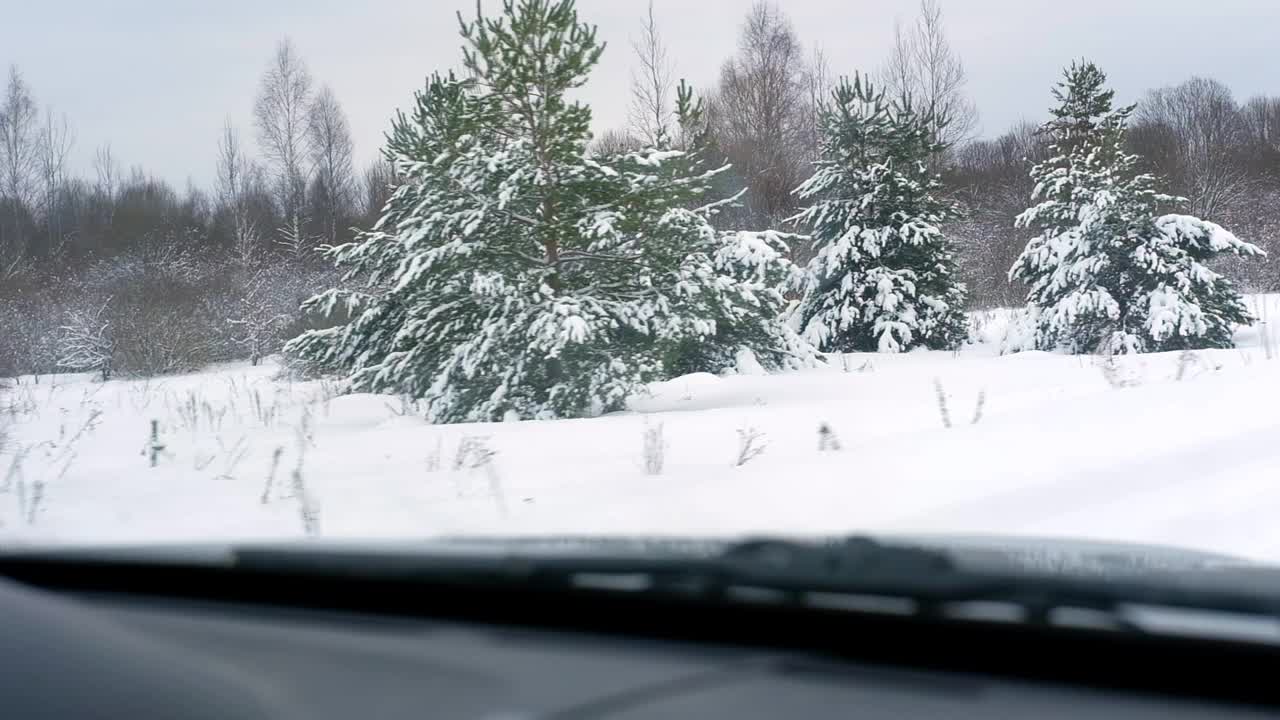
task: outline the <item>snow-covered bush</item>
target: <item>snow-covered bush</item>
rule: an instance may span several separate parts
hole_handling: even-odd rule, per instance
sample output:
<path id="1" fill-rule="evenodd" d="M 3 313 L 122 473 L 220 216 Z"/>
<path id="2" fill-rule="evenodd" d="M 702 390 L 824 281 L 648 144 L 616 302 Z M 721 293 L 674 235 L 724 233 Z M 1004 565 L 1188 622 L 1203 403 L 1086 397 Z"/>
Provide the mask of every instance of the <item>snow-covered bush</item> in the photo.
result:
<path id="1" fill-rule="evenodd" d="M 66 319 L 68 304 L 61 292 L 67 284 L 62 278 L 26 276 L 0 288 L 0 377 L 11 377 L 24 374 L 57 372 L 57 344 L 61 328 Z"/>
<path id="2" fill-rule="evenodd" d="M 1062 348 L 1072 352 L 1128 353 L 1196 348 L 1230 347 L 1235 326 L 1252 322 L 1243 300 L 1228 280 L 1209 267 L 1217 255 L 1258 256 L 1262 251 L 1213 223 L 1185 215 L 1166 214 L 1166 209 L 1182 200 L 1156 192 L 1156 178 L 1138 171 L 1140 158 L 1124 151 L 1125 136 L 1132 107 L 1113 109 L 1113 91 L 1105 88 L 1106 76 L 1092 63 L 1072 64 L 1053 94 L 1061 102 L 1041 131 L 1053 139 L 1050 159 L 1033 167 L 1036 204 L 1018 217 L 1018 226 L 1039 229 L 1009 273 L 1029 286 L 1028 303 L 1038 310 L 1036 344 L 1042 350 Z"/>
<path id="3" fill-rule="evenodd" d="M 97 373 L 103 381 L 110 380 L 115 367 L 116 357 L 116 340 L 109 310 L 110 300 L 94 307 L 78 308 L 69 312 L 58 338 L 58 367 L 66 371 Z"/>
<path id="4" fill-rule="evenodd" d="M 1012 308 L 1007 311 L 1006 323 L 998 342 L 1000 355 L 1017 353 L 1036 349 L 1037 330 L 1039 322 L 1039 309 L 1034 307 Z"/>
<path id="5" fill-rule="evenodd" d="M 802 298 L 796 310 L 804 337 L 828 352 L 903 352 L 917 347 L 952 349 L 967 337 L 963 286 L 956 281 L 952 251 L 938 225 L 958 215 L 954 204 L 939 197 L 940 181 L 927 162 L 944 148 L 934 138 L 935 117 L 917 112 L 906 97 L 892 103 L 865 78 L 855 77 L 852 83 L 842 80 L 821 113 L 821 156 L 815 174 L 795 192 L 810 205 L 792 219 L 811 233 L 814 255 L 797 283 Z"/>
<path id="6" fill-rule="evenodd" d="M 279 271 L 280 265 L 266 262 L 256 228 L 249 221 L 238 219 L 231 256 L 232 282 L 233 295 L 223 311 L 231 332 L 229 339 L 239 355 L 248 357 L 250 364 L 256 366 L 265 357 L 278 351 L 283 341 L 282 331 L 288 324 L 296 319 L 297 311 L 291 312 L 301 301 L 290 297 L 291 280 L 299 274 L 296 263 L 284 272 Z M 293 232 L 299 232 L 295 226 Z"/>
<path id="7" fill-rule="evenodd" d="M 129 314 L 119 320 L 115 337 L 119 372 L 136 377 L 148 377 L 196 370 L 212 362 L 230 358 L 220 347 L 214 334 L 216 319 L 200 309 L 181 306 L 168 306 L 162 303 L 152 306 L 136 306 L 128 309 Z"/>

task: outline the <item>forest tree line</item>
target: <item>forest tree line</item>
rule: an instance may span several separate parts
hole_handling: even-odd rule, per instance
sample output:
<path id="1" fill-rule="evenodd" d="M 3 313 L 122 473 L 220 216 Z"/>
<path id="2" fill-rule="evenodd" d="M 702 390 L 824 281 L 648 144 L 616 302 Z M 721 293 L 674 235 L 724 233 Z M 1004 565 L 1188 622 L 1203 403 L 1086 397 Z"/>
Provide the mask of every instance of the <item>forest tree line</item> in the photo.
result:
<path id="1" fill-rule="evenodd" d="M 85 353 L 109 354 L 111 372 L 146 375 L 192 369 L 213 361 L 262 357 L 317 321 L 299 312 L 301 301 L 339 282 L 337 274 L 315 249 L 348 241 L 378 220 L 397 180 L 388 161 L 354 167 L 354 142 L 337 96 L 313 77 L 296 48 L 285 39 L 261 74 L 251 128 L 231 127 L 207 141 L 216 171 L 214 186 L 177 188 L 116 157 L 109 145 L 96 149 L 90 175 L 77 177 L 67 168 L 75 140 L 73 121 L 46 107 L 17 67 L 10 67 L 0 99 L 0 376 L 84 367 Z M 966 94 L 965 65 L 948 44 L 942 10 L 937 0 L 924 0 L 918 16 L 894 29 L 894 50 L 871 75 L 893 95 L 905 93 L 946 121 L 934 128 L 944 194 L 962 209 L 943 229 L 955 247 L 957 268 L 972 307 L 1022 304 L 1027 289 L 1009 280 L 1009 269 L 1028 243 L 1028 230 L 1015 228 L 1013 219 L 1027 207 L 1034 188 L 1028 169 L 1047 155 L 1047 142 L 1030 123 L 989 138 L 978 137 L 979 111 Z M 777 4 L 759 1 L 742 21 L 736 54 L 724 61 L 714 87 L 698 89 L 706 101 L 708 147 L 730 170 L 714 178 L 726 188 L 747 188 L 735 204 L 711 219 L 717 230 L 770 228 L 787 231 L 802 205 L 795 191 L 810 176 L 819 157 L 819 107 L 847 69 L 832 69 L 819 49 L 806 46 Z M 1280 98 L 1237 99 L 1225 84 L 1198 76 L 1173 87 L 1152 89 L 1140 98 L 1126 142 L 1149 169 L 1168 181 L 1165 191 L 1187 198 L 1190 213 L 1225 226 L 1271 254 L 1280 249 Z M 668 141 L 685 144 L 674 101 L 679 77 L 690 74 L 671 57 L 652 9 L 637 26 L 633 47 L 632 101 L 627 126 L 600 133 L 594 151 L 607 154 Z M 1249 290 L 1275 290 L 1280 281 L 1275 262 L 1227 263 L 1226 273 Z M 1029 108 L 1042 108 L 1043 88 L 1028 88 Z"/>

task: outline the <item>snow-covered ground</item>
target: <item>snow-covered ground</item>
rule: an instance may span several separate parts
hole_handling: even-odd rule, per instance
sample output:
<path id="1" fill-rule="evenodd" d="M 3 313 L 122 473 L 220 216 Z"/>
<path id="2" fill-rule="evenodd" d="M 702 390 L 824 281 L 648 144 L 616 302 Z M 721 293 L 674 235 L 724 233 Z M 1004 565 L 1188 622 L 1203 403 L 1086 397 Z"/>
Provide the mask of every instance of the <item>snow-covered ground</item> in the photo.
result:
<path id="1" fill-rule="evenodd" d="M 628 413 L 584 420 L 429 426 L 397 397 L 337 394 L 329 383 L 278 381 L 276 367 L 225 366 L 193 375 L 99 383 L 84 376 L 18 377 L 0 392 L 0 500 L 0 539 L 7 543 L 167 541 L 293 537 L 304 534 L 304 506 L 324 537 L 421 537 L 442 534 L 613 533 L 676 534 L 876 532 L 1018 534 L 1164 543 L 1280 560 L 1280 343 L 1258 327 L 1239 332 L 1237 350 L 1128 357 L 1109 370 L 1098 359 L 1031 352 L 1000 356 L 1010 314 L 977 313 L 979 343 L 960 352 L 846 356 L 829 368 L 774 376 L 691 376 L 658 385 Z M 659 430 L 664 453 L 661 473 L 646 473 L 644 447 Z M 740 433 L 760 433 L 763 453 L 739 467 Z M 819 451 L 819 426 L 828 424 L 841 445 L 838 451 Z M 1252 300 L 1269 317 L 1280 317 L 1280 296 Z M 942 387 L 952 428 L 945 428 L 937 388 Z M 154 451 L 149 430 L 154 420 L 158 431 Z"/>

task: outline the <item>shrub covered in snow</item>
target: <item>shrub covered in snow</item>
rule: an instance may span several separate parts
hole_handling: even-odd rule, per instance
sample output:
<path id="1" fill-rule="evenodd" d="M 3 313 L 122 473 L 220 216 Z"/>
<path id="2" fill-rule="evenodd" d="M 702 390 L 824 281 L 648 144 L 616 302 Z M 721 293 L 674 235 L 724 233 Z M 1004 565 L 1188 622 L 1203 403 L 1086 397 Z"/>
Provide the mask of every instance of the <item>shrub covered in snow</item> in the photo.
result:
<path id="1" fill-rule="evenodd" d="M 103 381 L 109 380 L 114 369 L 116 351 L 115 330 L 108 312 L 109 304 L 109 300 L 94 308 L 81 308 L 68 313 L 66 323 L 62 326 L 58 341 L 58 367 L 69 371 L 97 373 Z"/>

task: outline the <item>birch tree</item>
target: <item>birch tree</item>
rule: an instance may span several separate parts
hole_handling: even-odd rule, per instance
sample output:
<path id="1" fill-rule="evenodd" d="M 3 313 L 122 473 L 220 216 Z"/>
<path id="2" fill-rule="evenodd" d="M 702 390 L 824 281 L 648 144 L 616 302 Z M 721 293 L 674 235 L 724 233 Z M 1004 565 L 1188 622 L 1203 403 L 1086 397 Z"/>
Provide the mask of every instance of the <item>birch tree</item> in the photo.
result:
<path id="1" fill-rule="evenodd" d="M 279 44 L 270 64 L 261 79 L 259 93 L 254 106 L 254 120 L 260 150 L 273 180 L 281 214 L 287 219 L 300 215 L 305 199 L 308 169 L 306 136 L 312 99 L 312 76 L 291 41 L 286 38 Z"/>

